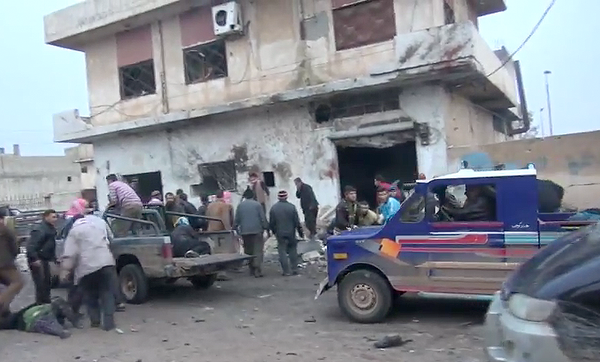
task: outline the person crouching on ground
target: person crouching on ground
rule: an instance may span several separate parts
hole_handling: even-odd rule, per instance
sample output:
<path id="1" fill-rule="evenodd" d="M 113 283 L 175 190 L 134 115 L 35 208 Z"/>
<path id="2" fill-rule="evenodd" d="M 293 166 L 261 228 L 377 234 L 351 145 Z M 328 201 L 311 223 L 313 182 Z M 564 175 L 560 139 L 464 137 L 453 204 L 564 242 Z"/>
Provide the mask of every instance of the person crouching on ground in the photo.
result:
<path id="1" fill-rule="evenodd" d="M 70 337 L 71 334 L 65 326 L 65 320 L 68 320 L 76 328 L 81 328 L 78 317 L 71 309 L 68 303 L 62 298 L 54 297 L 51 303 L 43 304 L 39 305 L 35 303 L 24 308 L 15 313 L 6 313 L 0 317 L 0 330 L 18 330 L 27 332 L 44 334 L 57 336 L 63 339 Z"/>
<path id="2" fill-rule="evenodd" d="M 61 264 L 61 279 L 65 281 L 74 270 L 74 283 L 80 285 L 83 291 L 85 303 L 92 327 L 97 328 L 101 326 L 107 331 L 115 328 L 114 314 L 115 310 L 115 297 L 113 289 L 115 261 L 109 247 L 110 241 L 113 236 L 111 231 L 105 221 L 95 215 L 87 215 L 75 222 L 65 241 L 64 252 Z"/>
<path id="3" fill-rule="evenodd" d="M 280 264 L 281 264 L 283 276 L 298 275 L 298 254 L 297 250 L 298 240 L 296 237 L 296 230 L 300 237 L 304 238 L 303 230 L 296 207 L 287 201 L 288 197 L 288 192 L 283 190 L 278 193 L 279 201 L 271 207 L 269 220 L 271 230 L 276 237 Z"/>

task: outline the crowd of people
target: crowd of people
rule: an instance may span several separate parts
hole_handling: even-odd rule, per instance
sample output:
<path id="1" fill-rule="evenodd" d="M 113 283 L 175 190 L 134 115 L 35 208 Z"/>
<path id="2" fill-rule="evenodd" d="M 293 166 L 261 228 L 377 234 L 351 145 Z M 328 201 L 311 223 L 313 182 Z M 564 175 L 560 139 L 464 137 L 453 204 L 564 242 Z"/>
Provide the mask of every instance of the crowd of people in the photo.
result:
<path id="1" fill-rule="evenodd" d="M 183 190 L 162 194 L 158 191 L 152 192 L 150 199 L 144 204 L 138 194 L 130 185 L 113 174 L 106 176 L 109 190 L 107 212 L 124 217 L 115 219 L 109 224 L 101 217 L 98 202 L 77 198 L 65 214 L 67 221 L 62 230 L 57 230 L 58 213 L 54 210 L 46 210 L 42 216 L 42 222 L 32 231 L 26 247 L 27 259 L 35 289 L 35 303 L 13 313 L 8 307 L 24 286 L 23 278 L 14 263 L 19 251 L 16 236 L 3 222 L 9 211 L 0 209 L 0 286 L 4 287 L 0 295 L 0 329 L 11 329 L 50 334 L 65 338 L 71 335 L 65 327 L 67 320 L 76 328 L 80 328 L 83 315 L 80 311 L 82 304 L 86 305 L 91 326 L 111 330 L 115 328 L 114 312 L 125 310 L 125 299 L 120 289 L 115 262 L 109 246 L 113 238 L 137 232 L 135 219 L 142 219 L 144 206 L 164 208 L 166 229 L 170 232 L 174 257 L 197 257 L 210 252 L 210 246 L 202 240 L 202 232 L 234 231 L 242 239 L 243 253 L 254 256 L 249 265 L 249 273 L 258 279 L 263 276 L 262 266 L 265 240 L 272 235 L 276 238 L 281 271 L 284 276 L 298 275 L 299 256 L 297 249 L 299 239 L 304 239 L 304 229 L 297 209 L 288 199 L 288 191 L 279 190 L 276 201 L 267 212 L 269 189 L 256 173 L 251 173 L 248 185 L 236 210 L 231 203 L 231 194 L 219 189 L 211 200 L 206 196 L 201 196 L 201 204 L 198 208 L 191 203 Z M 394 184 L 388 184 L 380 177 L 375 178 L 378 206 L 376 211 L 370 210 L 368 202 L 357 202 L 357 190 L 351 186 L 345 186 L 343 199 L 337 207 L 334 219 L 328 231 L 332 233 L 357 227 L 384 223 L 398 211 L 405 194 Z M 316 239 L 319 204 L 311 186 L 296 178 L 294 182 L 309 239 Z M 71 285 L 66 300 L 51 296 L 51 266 L 54 262 L 60 265 L 60 280 Z M 64 239 L 64 251 L 57 261 L 56 242 L 57 237 Z M 221 280 L 228 280 L 227 275 L 220 275 Z"/>

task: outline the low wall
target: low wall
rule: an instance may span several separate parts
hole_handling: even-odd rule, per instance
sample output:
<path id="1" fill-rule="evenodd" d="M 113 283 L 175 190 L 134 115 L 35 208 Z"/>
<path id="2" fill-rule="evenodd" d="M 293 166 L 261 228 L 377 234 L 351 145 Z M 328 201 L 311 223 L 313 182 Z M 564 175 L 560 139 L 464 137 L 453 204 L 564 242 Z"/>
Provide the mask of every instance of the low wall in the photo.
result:
<path id="1" fill-rule="evenodd" d="M 538 172 L 538 178 L 550 179 L 564 187 L 565 191 L 564 205 L 580 208 L 600 207 L 600 131 L 594 131 L 553 137 L 519 140 L 481 146 L 452 148 L 448 150 L 449 164 L 457 170 L 462 160 L 466 160 L 470 168 L 479 169 L 488 169 L 498 164 L 505 164 L 507 169 L 524 167 L 529 163 L 534 163 Z"/>

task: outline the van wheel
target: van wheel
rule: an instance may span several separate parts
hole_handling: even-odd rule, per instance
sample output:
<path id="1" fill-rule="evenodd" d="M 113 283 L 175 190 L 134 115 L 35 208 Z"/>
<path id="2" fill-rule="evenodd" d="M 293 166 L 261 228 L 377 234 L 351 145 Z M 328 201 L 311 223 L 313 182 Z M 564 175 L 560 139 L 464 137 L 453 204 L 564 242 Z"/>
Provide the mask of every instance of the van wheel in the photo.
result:
<path id="1" fill-rule="evenodd" d="M 210 274 L 212 275 L 201 276 L 197 276 L 190 278 L 190 281 L 196 289 L 207 289 L 209 288 L 214 284 L 217 279 L 217 274 Z"/>
<path id="2" fill-rule="evenodd" d="M 128 303 L 135 304 L 141 304 L 145 303 L 148 297 L 149 285 L 148 280 L 140 266 L 135 264 L 127 264 L 119 271 L 119 279 L 122 292 Z"/>
<path id="3" fill-rule="evenodd" d="M 343 313 L 350 319 L 355 322 L 362 323 L 377 323 L 383 321 L 390 311 L 393 304 L 393 293 L 387 281 L 377 273 L 367 270 L 357 270 L 346 275 L 341 281 L 338 286 L 338 303 Z"/>

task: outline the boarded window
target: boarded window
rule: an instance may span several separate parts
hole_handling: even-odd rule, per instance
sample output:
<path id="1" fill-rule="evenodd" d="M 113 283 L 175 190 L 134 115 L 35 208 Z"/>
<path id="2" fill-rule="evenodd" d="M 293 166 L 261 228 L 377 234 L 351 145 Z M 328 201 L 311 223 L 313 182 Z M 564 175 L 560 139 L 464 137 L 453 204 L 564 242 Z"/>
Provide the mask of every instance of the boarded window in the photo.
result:
<path id="1" fill-rule="evenodd" d="M 117 56 L 118 66 L 120 67 L 135 64 L 152 59 L 153 58 L 152 49 L 152 37 L 151 28 L 149 25 L 116 34 Z"/>
<path id="2" fill-rule="evenodd" d="M 121 99 L 128 99 L 156 93 L 156 84 L 153 59 L 152 38 L 151 28 L 149 25 L 116 34 L 117 52 L 117 60 L 119 68 L 120 88 Z"/>
<path id="3" fill-rule="evenodd" d="M 228 191 L 235 191 L 237 188 L 237 181 L 235 165 L 233 159 L 228 161 L 202 164 L 197 166 L 203 182 L 197 186 L 194 192 L 198 194 L 213 195 L 219 190 Z"/>
<path id="4" fill-rule="evenodd" d="M 199 7 L 201 8 L 196 8 L 180 15 L 181 40 L 183 49 L 185 48 L 202 43 L 210 42 L 215 39 L 215 36 L 213 28 L 212 13 L 211 7 Z"/>
<path id="5" fill-rule="evenodd" d="M 199 45 L 189 48 L 183 50 L 184 56 L 184 65 L 186 84 L 198 83 L 214 79 L 223 78 L 228 76 L 228 71 L 225 41 L 219 40 L 211 43 Z"/>
<path id="6" fill-rule="evenodd" d="M 335 37 L 336 49 L 341 50 L 354 48 L 370 44 L 378 43 L 393 39 L 396 34 L 394 7 L 394 0 L 364 0 L 360 1 L 338 0 L 332 0 L 333 10 L 333 18 Z"/>
<path id="7" fill-rule="evenodd" d="M 387 90 L 365 93 L 342 94 L 332 98 L 331 103 L 331 118 L 341 118 L 359 116 L 369 114 L 400 109 L 400 104 L 399 99 L 400 93 L 399 89 L 385 89 Z"/>

